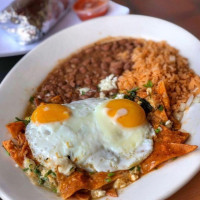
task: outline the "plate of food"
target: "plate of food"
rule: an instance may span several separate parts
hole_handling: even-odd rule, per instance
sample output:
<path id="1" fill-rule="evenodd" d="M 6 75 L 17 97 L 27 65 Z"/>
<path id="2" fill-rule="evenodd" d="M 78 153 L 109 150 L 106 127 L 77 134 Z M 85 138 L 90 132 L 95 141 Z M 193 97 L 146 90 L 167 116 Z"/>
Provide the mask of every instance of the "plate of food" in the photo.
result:
<path id="1" fill-rule="evenodd" d="M 163 20 L 151 17 L 136 15 L 126 15 L 128 16 L 107 17 L 91 20 L 64 30 L 47 39 L 20 60 L 1 83 L 0 92 L 1 97 L 0 104 L 1 111 L 0 116 L 0 141 L 3 146 L 0 150 L 0 196 L 5 200 L 27 199 L 31 200 L 54 199 L 96 199 L 157 200 L 167 198 L 189 181 L 200 170 L 200 136 L 199 132 L 200 106 L 200 62 L 199 58 L 200 48 L 200 42 L 191 34 L 185 30 L 173 24 Z"/>
<path id="2" fill-rule="evenodd" d="M 74 0 L 69 0 L 51 1 L 47 0 L 43 1 L 39 0 L 35 1 L 31 0 L 26 1 L 2 0 L 0 6 L 0 45 L 0 57 L 19 55 L 25 54 L 31 50 L 44 40 L 59 31 L 63 29 L 82 22 L 73 10 Z M 129 13 L 129 9 L 112 1 L 109 1 L 108 6 L 108 10 L 106 16 L 124 15 Z M 89 13 L 89 17 L 94 17 L 94 13 Z M 8 14 L 11 6 L 12 14 Z M 39 20 L 41 24 L 37 26 Z M 89 1 L 82 1 L 86 3 L 90 2 Z M 26 22 L 30 20 L 30 24 Z M 15 5 L 16 1 L 18 3 Z M 64 8 L 62 8 L 64 4 Z"/>

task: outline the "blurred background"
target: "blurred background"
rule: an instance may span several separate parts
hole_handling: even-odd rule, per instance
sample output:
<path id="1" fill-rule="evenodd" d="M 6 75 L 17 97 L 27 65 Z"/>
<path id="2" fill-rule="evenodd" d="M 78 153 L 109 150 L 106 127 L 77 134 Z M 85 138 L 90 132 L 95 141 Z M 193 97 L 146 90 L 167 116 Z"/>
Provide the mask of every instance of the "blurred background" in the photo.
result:
<path id="1" fill-rule="evenodd" d="M 176 24 L 184 28 L 200 39 L 200 0 L 112 0 L 115 2 L 128 8 L 129 8 L 131 14 L 138 14 L 151 16 L 156 17 L 167 20 Z M 200 172 L 184 187 L 170 198 L 167 200 L 200 200 Z M 0 83 L 5 76 L 9 71 L 24 55 L 17 55 L 19 56 L 14 56 L 0 57 Z M 1 49 L 1 42 L 0 47 Z"/>

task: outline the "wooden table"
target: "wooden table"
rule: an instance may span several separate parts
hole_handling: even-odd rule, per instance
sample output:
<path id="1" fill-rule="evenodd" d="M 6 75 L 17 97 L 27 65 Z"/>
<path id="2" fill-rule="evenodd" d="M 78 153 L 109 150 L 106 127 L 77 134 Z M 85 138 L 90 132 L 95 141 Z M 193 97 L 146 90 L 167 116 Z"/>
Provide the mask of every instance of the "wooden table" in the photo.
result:
<path id="1" fill-rule="evenodd" d="M 162 18 L 177 24 L 188 30 L 200 39 L 200 0 L 113 0 L 116 2 L 129 7 L 132 14 L 139 14 L 152 16 Z M 175 194 L 167 200 L 200 200 L 200 173 L 198 173 L 190 182 Z M 15 57 L 0 58 L 0 82 L 6 74 L 22 56 L 13 56 Z"/>

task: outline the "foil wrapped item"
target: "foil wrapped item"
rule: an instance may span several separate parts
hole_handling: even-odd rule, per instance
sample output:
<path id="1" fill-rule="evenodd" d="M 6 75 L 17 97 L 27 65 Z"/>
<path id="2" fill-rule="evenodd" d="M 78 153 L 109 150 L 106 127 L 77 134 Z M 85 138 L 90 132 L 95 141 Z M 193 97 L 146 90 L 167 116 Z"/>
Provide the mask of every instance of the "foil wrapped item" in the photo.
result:
<path id="1" fill-rule="evenodd" d="M 9 33 L 21 44 L 27 44 L 32 43 L 38 40 L 44 36 L 67 12 L 70 6 L 70 0 L 16 0 L 12 3 L 0 13 L 0 27 L 7 31 Z"/>

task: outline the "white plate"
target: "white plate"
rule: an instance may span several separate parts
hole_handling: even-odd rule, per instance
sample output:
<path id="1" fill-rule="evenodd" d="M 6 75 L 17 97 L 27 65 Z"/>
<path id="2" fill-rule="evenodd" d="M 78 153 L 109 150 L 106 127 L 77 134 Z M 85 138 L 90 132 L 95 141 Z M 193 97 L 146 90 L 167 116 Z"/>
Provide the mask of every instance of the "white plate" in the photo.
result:
<path id="1" fill-rule="evenodd" d="M 30 51 L 44 40 L 50 36 L 63 29 L 82 22 L 73 11 L 74 10 L 70 10 L 56 26 L 51 30 L 50 31 L 42 40 L 32 44 L 26 45 L 20 45 L 11 37 L 3 30 L 0 27 L 0 57 L 2 57 L 18 55 L 24 54 Z M 110 8 L 107 14 L 106 15 L 108 16 L 125 15 L 129 13 L 129 8 L 123 6 L 111 1 L 110 4 Z M 1 0 L 0 5 L 0 11 L 2 10 L 14 0 Z"/>
<path id="2" fill-rule="evenodd" d="M 181 28 L 171 23 L 158 19 L 150 17 L 134 15 L 126 15 L 128 16 L 108 17 L 104 17 L 83 23 L 64 30 L 46 40 L 32 51 L 22 58 L 9 73 L 0 86 L 0 142 L 10 137 L 9 134 L 6 134 L 5 124 L 12 121 L 16 116 L 21 117 L 23 114 L 30 96 L 33 94 L 34 90 L 54 67 L 58 60 L 66 57 L 73 52 L 82 47 L 108 36 L 122 36 L 141 37 L 156 40 L 165 40 L 171 45 L 179 49 L 181 54 L 189 59 L 192 68 L 200 74 L 200 61 L 199 57 L 200 53 L 200 42 L 193 35 Z M 194 152 L 180 158 L 172 162 L 168 162 L 165 166 L 146 175 L 123 190 L 119 197 L 113 199 L 128 200 L 159 200 L 164 199 L 176 191 L 192 178 L 200 168 L 200 151 L 199 149 Z M 21 169 L 16 168 L 14 162 L 6 154 L 2 147 L 0 149 L 0 195 L 5 200 L 46 200 L 55 199 L 55 195 L 31 184 Z M 198 130 L 193 128 L 193 132 L 191 137 L 190 144 L 195 144 L 200 146 L 200 134 L 196 134 Z M 200 119 L 200 113 L 196 112 L 196 118 Z"/>

